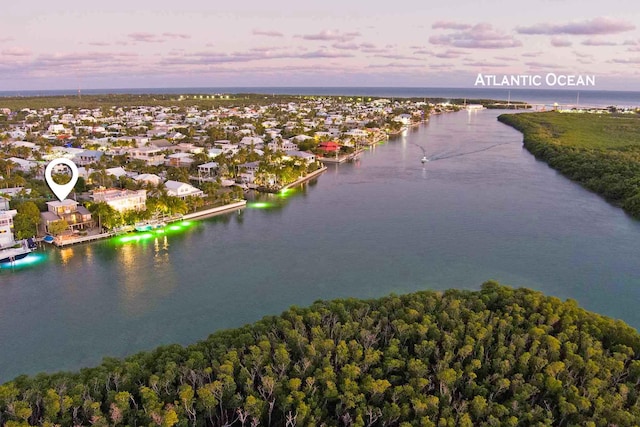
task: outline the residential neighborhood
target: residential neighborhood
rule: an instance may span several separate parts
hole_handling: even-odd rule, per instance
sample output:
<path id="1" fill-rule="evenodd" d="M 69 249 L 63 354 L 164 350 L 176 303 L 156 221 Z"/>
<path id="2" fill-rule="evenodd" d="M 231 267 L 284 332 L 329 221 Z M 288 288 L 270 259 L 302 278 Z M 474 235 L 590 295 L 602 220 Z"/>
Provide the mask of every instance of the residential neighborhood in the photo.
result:
<path id="1" fill-rule="evenodd" d="M 271 101 L 236 107 L 224 106 L 205 108 L 183 103 L 190 96 L 186 95 L 176 100 L 176 105 L 119 106 L 91 108 L 0 109 L 0 210 L 17 209 L 16 233 L 19 238 L 48 235 L 61 236 L 81 236 L 120 228 L 138 223 L 224 205 L 244 198 L 246 191 L 278 192 L 283 187 L 306 179 L 324 170 L 323 163 L 339 163 L 353 159 L 365 148 L 428 118 L 429 114 L 447 111 L 445 104 L 434 105 L 424 101 L 325 97 L 308 97 L 296 102 Z M 44 170 L 49 161 L 59 158 L 71 159 L 78 167 L 79 179 L 67 200 L 56 201 L 44 181 Z M 21 220 L 21 206 L 36 205 L 41 215 L 28 221 Z M 66 183 L 68 171 L 64 164 L 54 168 L 55 182 Z"/>

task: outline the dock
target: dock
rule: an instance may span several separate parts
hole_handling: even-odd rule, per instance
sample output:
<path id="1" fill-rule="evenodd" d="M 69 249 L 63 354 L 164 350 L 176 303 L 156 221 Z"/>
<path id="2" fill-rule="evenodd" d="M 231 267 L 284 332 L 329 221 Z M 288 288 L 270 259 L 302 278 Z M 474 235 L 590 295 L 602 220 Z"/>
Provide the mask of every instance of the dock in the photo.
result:
<path id="1" fill-rule="evenodd" d="M 211 208 L 183 215 L 175 217 L 167 221 L 167 224 L 184 220 L 188 220 L 200 218 L 210 217 L 227 213 L 246 207 L 247 202 L 246 200 L 242 200 L 236 202 L 221 206 Z M 83 243 L 87 243 L 109 238 L 126 233 L 127 231 L 122 230 L 92 235 L 69 238 L 62 238 L 56 237 L 52 244 L 59 248 L 70 246 Z"/>

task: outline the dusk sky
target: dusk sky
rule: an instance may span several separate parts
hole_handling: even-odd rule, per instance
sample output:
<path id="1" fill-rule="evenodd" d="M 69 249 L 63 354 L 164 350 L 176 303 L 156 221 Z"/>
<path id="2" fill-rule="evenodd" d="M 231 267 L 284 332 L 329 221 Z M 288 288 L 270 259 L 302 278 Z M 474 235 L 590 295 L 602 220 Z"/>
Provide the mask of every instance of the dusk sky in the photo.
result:
<path id="1" fill-rule="evenodd" d="M 174 87 L 271 86 L 380 86 L 473 87 L 477 74 L 585 74 L 597 76 L 595 89 L 640 90 L 640 7 L 637 0 L 598 1 L 558 0 L 524 1 L 468 0 L 450 1 L 338 1 L 304 2 L 284 0 L 266 1 L 182 1 L 112 0 L 105 2 L 68 0 L 54 1 L 33 0 L 29 2 L 14 1 L 3 4 L 0 32 L 0 90 Z"/>

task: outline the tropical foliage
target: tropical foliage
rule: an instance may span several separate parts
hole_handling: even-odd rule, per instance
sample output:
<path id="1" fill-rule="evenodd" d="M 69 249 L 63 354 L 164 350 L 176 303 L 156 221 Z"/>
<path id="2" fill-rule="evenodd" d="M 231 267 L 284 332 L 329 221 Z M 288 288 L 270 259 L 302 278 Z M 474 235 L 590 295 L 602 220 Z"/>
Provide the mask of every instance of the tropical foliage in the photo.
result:
<path id="1" fill-rule="evenodd" d="M 352 299 L 315 303 L 309 308 L 292 308 L 279 316 L 269 317 L 247 327 L 215 333 L 206 340 L 188 347 L 168 346 L 120 360 L 106 359 L 102 365 L 78 372 L 22 377 L 0 386 L 0 426 L 52 425 L 264 426 L 488 426 L 545 425 L 576 426 L 637 425 L 640 421 L 640 335 L 624 323 L 581 310 L 574 301 L 564 301 L 525 289 L 514 290 L 489 281 L 478 291 L 421 292 L 366 301 Z"/>
<path id="2" fill-rule="evenodd" d="M 578 182 L 588 189 L 601 195 L 611 202 L 622 207 L 625 211 L 634 216 L 640 218 L 640 138 L 640 115 L 626 115 L 564 114 L 553 112 L 541 113 L 510 114 L 498 116 L 498 120 L 519 130 L 524 134 L 524 146 L 539 159 L 544 161 L 567 177 Z"/>

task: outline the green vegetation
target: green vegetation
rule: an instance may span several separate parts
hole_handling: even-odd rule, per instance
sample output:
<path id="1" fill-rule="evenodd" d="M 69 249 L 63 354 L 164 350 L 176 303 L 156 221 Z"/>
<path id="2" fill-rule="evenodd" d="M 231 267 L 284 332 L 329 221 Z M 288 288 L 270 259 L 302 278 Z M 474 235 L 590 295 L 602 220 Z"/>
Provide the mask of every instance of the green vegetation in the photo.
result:
<path id="1" fill-rule="evenodd" d="M 519 130 L 524 134 L 524 146 L 533 154 L 569 178 L 578 182 L 590 190 L 603 196 L 612 203 L 622 207 L 625 211 L 636 218 L 640 218 L 640 115 L 594 114 L 573 114 L 549 112 L 498 116 L 498 120 Z"/>
<path id="2" fill-rule="evenodd" d="M 566 426 L 637 425 L 640 421 L 640 335 L 626 324 L 582 310 L 571 300 L 565 302 L 527 289 L 514 290 L 489 281 L 478 291 L 421 292 L 366 301 L 351 299 L 315 303 L 309 308 L 292 308 L 280 316 L 268 317 L 252 325 L 213 334 L 206 340 L 186 348 L 174 344 L 122 360 L 106 359 L 101 366 L 76 372 L 18 378 L 0 387 L 0 425 L 10 427 L 32 425 L 60 425 L 257 426 L 411 426 L 555 425 Z"/>
<path id="3" fill-rule="evenodd" d="M 41 221 L 39 207 L 33 202 L 26 201 L 18 204 L 17 208 L 17 214 L 14 219 L 14 234 L 17 239 L 23 239 L 32 237 L 38 235 L 38 226 Z"/>

